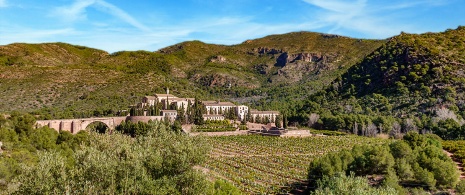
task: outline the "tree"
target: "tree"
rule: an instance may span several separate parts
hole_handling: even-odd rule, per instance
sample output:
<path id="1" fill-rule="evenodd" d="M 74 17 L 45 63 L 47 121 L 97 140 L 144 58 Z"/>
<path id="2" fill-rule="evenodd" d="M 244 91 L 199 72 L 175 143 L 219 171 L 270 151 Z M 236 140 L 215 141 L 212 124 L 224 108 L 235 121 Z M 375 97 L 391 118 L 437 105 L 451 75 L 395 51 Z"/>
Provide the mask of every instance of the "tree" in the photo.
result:
<path id="1" fill-rule="evenodd" d="M 131 106 L 130 111 L 130 116 L 136 116 L 136 110 L 134 106 Z"/>
<path id="2" fill-rule="evenodd" d="M 394 122 L 391 127 L 390 136 L 395 138 L 399 137 L 399 136 L 401 133 L 401 127 L 399 123 L 398 122 Z"/>
<path id="3" fill-rule="evenodd" d="M 314 123 L 315 125 L 318 120 L 319 120 L 320 116 L 319 115 L 315 113 L 311 113 L 308 118 L 308 123 L 307 121 L 308 127 L 313 127 Z"/>
<path id="4" fill-rule="evenodd" d="M 404 120 L 403 127 L 404 132 L 407 133 L 411 131 L 418 132 L 417 129 L 417 127 L 413 119 L 408 118 Z"/>
<path id="5" fill-rule="evenodd" d="M 436 180 L 434 177 L 434 174 L 430 172 L 426 169 L 422 168 L 418 163 L 414 163 L 413 168 L 416 181 L 417 180 L 421 183 L 426 185 L 428 188 L 433 189 L 434 189 L 437 181 Z"/>
<path id="6" fill-rule="evenodd" d="M 396 159 L 395 168 L 396 171 L 399 179 L 402 181 L 407 181 L 413 179 L 414 175 L 414 174 L 413 170 L 411 166 L 405 158 L 399 158 L 401 159 Z"/>
<path id="7" fill-rule="evenodd" d="M 204 175 L 194 170 L 192 166 L 203 163 L 209 150 L 208 144 L 198 139 L 176 133 L 160 122 L 152 122 L 147 126 L 150 127 L 146 136 L 135 139 L 123 134 L 98 134 L 90 131 L 89 144 L 83 144 L 76 151 L 69 160 L 56 150 L 41 152 L 37 152 L 37 164 L 22 167 L 21 175 L 16 178 L 18 185 L 7 194 L 98 194 L 103 192 L 110 194 L 209 194 L 209 184 Z M 68 166 L 67 161 L 71 161 L 72 166 Z"/>
<path id="8" fill-rule="evenodd" d="M 178 112 L 176 120 L 180 122 L 182 124 L 186 124 L 186 116 L 185 111 L 184 104 L 182 104 L 181 108 L 177 110 L 177 114 Z"/>
<path id="9" fill-rule="evenodd" d="M 189 101 L 187 107 L 187 123 L 191 124 L 194 123 L 194 116 L 193 107 L 191 103 L 191 101 Z"/>
<path id="10" fill-rule="evenodd" d="M 358 127 L 358 123 L 356 122 L 354 122 L 353 133 L 354 135 L 358 135 L 358 130 L 359 132 Z"/>
<path id="11" fill-rule="evenodd" d="M 240 190 L 233 185 L 228 182 L 224 180 L 216 180 L 214 184 L 214 195 L 238 195 L 242 194 Z"/>
<path id="12" fill-rule="evenodd" d="M 270 118 L 267 116 L 265 116 L 263 120 L 263 123 L 266 124 L 270 123 Z"/>
<path id="13" fill-rule="evenodd" d="M 288 127 L 288 122 L 287 117 L 284 113 L 283 115 L 283 128 L 287 129 L 286 128 Z"/>
<path id="14" fill-rule="evenodd" d="M 256 115 L 255 119 L 255 123 L 262 123 L 261 116 L 260 115 Z"/>
<path id="15" fill-rule="evenodd" d="M 372 123 L 370 123 L 366 128 L 366 134 L 364 135 L 371 137 L 375 137 L 377 134 L 378 133 L 377 126 Z"/>
<path id="16" fill-rule="evenodd" d="M 254 121 L 253 117 L 252 116 L 250 111 L 247 111 L 246 118 L 247 121 L 253 123 Z"/>
<path id="17" fill-rule="evenodd" d="M 310 194 L 317 195 L 322 195 L 345 194 L 375 194 L 392 195 L 396 195 L 399 193 L 395 189 L 388 186 L 376 188 L 369 185 L 366 177 L 356 177 L 353 173 L 347 177 L 344 173 L 339 173 L 332 177 L 324 176 L 318 183 L 318 188 Z"/>
<path id="18" fill-rule="evenodd" d="M 194 112 L 193 117 L 193 123 L 197 125 L 201 125 L 204 124 L 203 113 L 204 107 L 201 101 L 196 98 L 195 97 L 193 111 Z"/>
<path id="19" fill-rule="evenodd" d="M 277 115 L 275 121 L 275 123 L 276 127 L 281 128 L 282 126 L 281 122 L 282 120 L 282 116 L 281 115 Z"/>
<path id="20" fill-rule="evenodd" d="M 178 121 L 175 121 L 173 125 L 171 127 L 174 132 L 182 132 L 182 126 L 181 122 L 177 120 Z"/>

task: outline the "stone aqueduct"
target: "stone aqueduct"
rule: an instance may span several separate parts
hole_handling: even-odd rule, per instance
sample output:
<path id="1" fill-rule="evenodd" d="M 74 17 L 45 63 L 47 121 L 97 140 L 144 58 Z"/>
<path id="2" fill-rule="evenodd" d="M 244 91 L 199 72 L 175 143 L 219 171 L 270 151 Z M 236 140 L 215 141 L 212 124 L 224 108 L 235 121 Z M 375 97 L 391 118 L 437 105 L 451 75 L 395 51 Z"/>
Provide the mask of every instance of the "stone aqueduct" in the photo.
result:
<path id="1" fill-rule="evenodd" d="M 164 120 L 164 116 L 126 116 L 122 117 L 109 117 L 91 118 L 69 119 L 47 120 L 36 120 L 36 128 L 41 128 L 39 127 L 47 126 L 54 129 L 58 131 L 68 131 L 74 134 L 82 130 L 86 129 L 88 125 L 94 122 L 101 122 L 107 125 L 110 130 L 114 130 L 116 126 L 120 124 L 124 121 L 139 122 L 139 121 L 143 122 L 147 122 L 150 120 L 157 120 L 159 121 Z"/>

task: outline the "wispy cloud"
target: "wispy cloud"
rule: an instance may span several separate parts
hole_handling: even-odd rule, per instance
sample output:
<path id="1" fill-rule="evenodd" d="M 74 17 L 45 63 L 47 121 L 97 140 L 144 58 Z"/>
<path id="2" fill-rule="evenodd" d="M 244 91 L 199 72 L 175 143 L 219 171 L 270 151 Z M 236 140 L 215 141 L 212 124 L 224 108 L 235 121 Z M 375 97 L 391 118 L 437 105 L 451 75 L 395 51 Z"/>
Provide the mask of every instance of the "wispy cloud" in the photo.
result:
<path id="1" fill-rule="evenodd" d="M 97 5 L 106 10 L 106 12 L 120 19 L 137 28 L 141 30 L 148 31 L 150 31 L 150 29 L 146 26 L 139 22 L 130 15 L 121 9 L 113 5 L 102 0 L 98 0 L 96 3 Z"/>
<path id="2" fill-rule="evenodd" d="M 359 17 L 363 15 L 367 0 L 358 0 L 355 2 L 338 1 L 318 0 L 304 0 L 307 2 L 320 7 L 324 9 L 332 11 L 333 13 L 328 19 L 336 23 L 336 25 L 329 32 L 333 32 L 345 26 L 349 23 Z"/>
<path id="3" fill-rule="evenodd" d="M 438 6 L 443 4 L 443 1 L 433 2 L 430 0 L 419 0 L 399 3 L 387 2 L 375 4 L 371 4 L 366 0 L 347 1 L 339 0 L 302 0 L 309 4 L 320 8 L 321 11 L 317 18 L 326 24 L 329 29 L 328 33 L 341 33 L 341 31 L 351 31 L 361 33 L 371 38 L 385 38 L 397 34 L 401 31 L 408 31 L 415 30 L 415 28 L 401 22 L 395 22 L 395 20 L 402 16 L 395 16 L 391 14 L 396 12 L 394 11 L 420 6 Z"/>
<path id="4" fill-rule="evenodd" d="M 117 18 L 127 23 L 140 30 L 145 31 L 150 31 L 150 28 L 144 25 L 135 19 L 129 14 L 123 10 L 118 7 L 103 0 L 76 0 L 73 4 L 69 6 L 59 7 L 54 10 L 52 15 L 60 17 L 68 21 L 72 22 L 78 20 L 83 20 L 87 19 L 86 9 L 91 6 L 96 8 Z"/>
<path id="5" fill-rule="evenodd" d="M 379 7 L 376 9 L 374 9 L 378 11 L 383 10 L 398 11 L 396 10 L 406 9 L 410 8 L 423 6 L 426 7 L 433 7 L 446 5 L 446 4 L 451 1 L 439 0 L 410 0 L 412 1 L 401 2 L 397 2 L 393 3 L 388 1 L 385 5 L 376 6 Z M 452 1 L 454 0 L 450 0 Z"/>
<path id="6" fill-rule="evenodd" d="M 0 8 L 5 7 L 7 7 L 8 6 L 6 0 L 0 0 Z"/>
<path id="7" fill-rule="evenodd" d="M 54 9 L 52 15 L 54 15 L 60 17 L 60 18 L 69 22 L 73 22 L 77 20 L 82 20 L 87 18 L 85 11 L 86 8 L 92 5 L 97 1 L 94 0 L 80 0 L 82 1 L 77 1 L 73 4 L 71 6 L 61 7 Z"/>
<path id="8" fill-rule="evenodd" d="M 10 28 L 3 28 L 6 30 L 0 30 L 0 44 L 7 44 L 13 42 L 25 42 L 32 43 L 47 42 L 47 41 L 51 42 L 55 42 L 55 38 L 59 36 L 67 36 L 77 34 L 75 30 L 71 28 L 55 29 L 38 29 L 18 28 L 14 28 L 8 27 Z"/>
<path id="9" fill-rule="evenodd" d="M 380 31 L 378 28 L 373 28 L 373 23 L 374 18 L 370 18 L 366 16 L 367 0 L 360 0 L 348 2 L 349 1 L 331 0 L 305 0 L 303 1 L 312 5 L 320 8 L 324 11 L 320 14 L 318 18 L 326 23 L 330 29 L 328 33 L 335 33 L 342 28 L 343 29 L 356 29 L 372 35 L 374 34 L 378 35 Z"/>

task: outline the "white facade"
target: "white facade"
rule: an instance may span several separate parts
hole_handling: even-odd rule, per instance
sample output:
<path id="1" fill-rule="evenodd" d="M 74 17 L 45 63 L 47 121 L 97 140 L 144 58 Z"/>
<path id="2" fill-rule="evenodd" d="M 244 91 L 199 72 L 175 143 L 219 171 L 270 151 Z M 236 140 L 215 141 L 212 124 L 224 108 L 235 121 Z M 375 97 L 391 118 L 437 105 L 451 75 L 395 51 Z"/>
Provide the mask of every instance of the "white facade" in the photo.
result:
<path id="1" fill-rule="evenodd" d="M 255 122 L 256 118 L 259 117 L 263 120 L 264 120 L 267 116 L 271 123 L 274 123 L 276 119 L 276 116 L 280 115 L 278 111 L 263 111 L 251 110 L 251 116 L 254 122 Z"/>
<path id="2" fill-rule="evenodd" d="M 267 117 L 270 122 L 275 122 L 276 118 L 279 114 L 279 111 L 264 111 L 250 110 L 248 106 L 242 105 L 238 106 L 230 102 L 210 101 L 201 101 L 205 106 L 206 112 L 204 116 L 204 120 L 224 120 L 226 112 L 229 111 L 235 112 L 238 120 L 245 120 L 249 112 L 254 122 L 257 117 L 263 120 Z M 142 100 L 142 105 L 147 106 L 153 106 L 157 103 L 160 103 L 162 106 L 161 116 L 167 117 L 171 120 L 175 120 L 177 116 L 177 111 L 173 109 L 179 109 L 183 107 L 187 111 L 189 103 L 193 107 L 195 99 L 193 98 L 179 98 L 168 93 L 166 94 L 154 94 L 154 96 L 145 96 Z"/>
<path id="3" fill-rule="evenodd" d="M 205 106 L 207 111 L 207 115 L 217 115 L 224 114 L 226 110 L 231 110 L 235 111 L 237 106 L 230 102 L 209 101 L 207 101 L 203 102 L 203 103 Z"/>
<path id="4" fill-rule="evenodd" d="M 238 118 L 242 121 L 243 120 L 245 120 L 246 116 L 249 111 L 249 110 L 248 106 L 242 105 L 238 106 L 237 107 L 237 114 Z"/>
<path id="5" fill-rule="evenodd" d="M 164 118 L 168 118 L 171 122 L 172 121 L 176 120 L 177 116 L 177 111 L 175 110 L 161 110 L 160 114 L 161 112 L 161 114 Z"/>
<path id="6" fill-rule="evenodd" d="M 154 106 L 156 101 L 157 101 L 155 96 L 146 96 L 142 98 L 142 105 L 145 106 Z"/>
<path id="7" fill-rule="evenodd" d="M 177 109 L 181 109 L 183 106 L 186 112 L 189 104 L 190 103 L 191 107 L 194 103 L 195 99 L 193 98 L 171 98 L 167 100 L 169 104 L 170 105 L 174 105 Z"/>
<path id="8" fill-rule="evenodd" d="M 204 121 L 209 120 L 225 120 L 225 117 L 222 115 L 203 115 L 203 117 Z"/>

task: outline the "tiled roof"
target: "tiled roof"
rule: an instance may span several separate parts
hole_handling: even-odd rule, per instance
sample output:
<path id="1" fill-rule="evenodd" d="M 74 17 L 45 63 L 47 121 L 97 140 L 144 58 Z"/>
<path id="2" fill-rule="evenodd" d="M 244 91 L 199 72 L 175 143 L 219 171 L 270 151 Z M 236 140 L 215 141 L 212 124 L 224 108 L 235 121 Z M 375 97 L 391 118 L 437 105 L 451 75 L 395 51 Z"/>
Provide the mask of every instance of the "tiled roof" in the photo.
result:
<path id="1" fill-rule="evenodd" d="M 222 115 L 213 115 L 203 114 L 203 117 L 225 117 Z"/>
<path id="2" fill-rule="evenodd" d="M 167 98 L 165 97 L 172 98 L 179 98 L 171 94 L 155 94 L 155 97 L 162 97 Z"/>
<path id="3" fill-rule="evenodd" d="M 157 98 L 154 96 L 145 96 L 146 99 L 150 100 L 154 100 Z"/>
<path id="4" fill-rule="evenodd" d="M 236 106 L 236 105 L 230 102 L 220 102 L 212 101 L 214 102 L 208 101 L 204 102 L 203 103 L 207 106 Z"/>
<path id="5" fill-rule="evenodd" d="M 164 113 L 171 112 L 177 112 L 177 110 L 161 110 L 161 112 L 166 112 Z"/>
<path id="6" fill-rule="evenodd" d="M 175 97 L 177 98 L 170 98 L 171 101 L 189 101 L 189 100 L 193 101 L 196 99 L 194 98 L 179 98 Z"/>
<path id="7" fill-rule="evenodd" d="M 251 110 L 250 113 L 253 114 L 279 114 L 279 111 L 263 111 Z"/>

